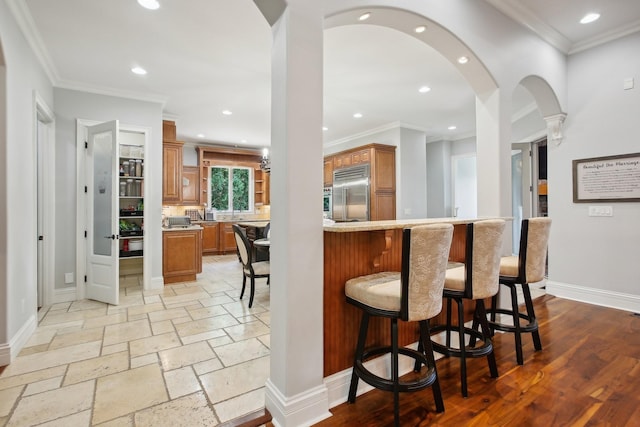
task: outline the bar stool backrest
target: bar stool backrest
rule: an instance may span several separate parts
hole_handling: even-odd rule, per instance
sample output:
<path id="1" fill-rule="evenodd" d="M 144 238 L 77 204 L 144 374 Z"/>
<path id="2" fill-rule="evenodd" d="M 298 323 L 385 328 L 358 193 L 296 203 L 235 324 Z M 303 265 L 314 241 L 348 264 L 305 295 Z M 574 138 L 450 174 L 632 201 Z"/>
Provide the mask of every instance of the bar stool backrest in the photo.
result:
<path id="1" fill-rule="evenodd" d="M 485 299 L 498 293 L 501 252 L 505 225 L 505 220 L 484 220 L 468 224 L 465 260 L 466 273 L 465 296 L 472 299 Z"/>
<path id="2" fill-rule="evenodd" d="M 448 258 L 453 234 L 453 226 L 449 224 L 431 224 L 409 228 L 403 230 L 403 250 L 401 279 L 402 287 L 401 310 L 401 319 L 408 321 L 417 321 L 429 319 L 439 314 L 442 308 L 442 297 Z"/>
<path id="3" fill-rule="evenodd" d="M 551 219 L 547 217 L 538 217 L 523 220 L 520 243 L 519 264 L 519 277 L 520 283 L 533 283 L 538 282 L 544 279 L 546 267 L 546 259 L 548 242 L 551 224 Z"/>

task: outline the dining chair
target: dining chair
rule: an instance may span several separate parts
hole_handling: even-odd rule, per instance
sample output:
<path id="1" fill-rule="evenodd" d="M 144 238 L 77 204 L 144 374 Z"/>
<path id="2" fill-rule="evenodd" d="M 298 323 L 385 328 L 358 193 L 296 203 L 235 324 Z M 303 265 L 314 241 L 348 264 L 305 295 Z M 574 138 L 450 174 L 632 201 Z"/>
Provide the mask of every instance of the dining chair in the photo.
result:
<path id="1" fill-rule="evenodd" d="M 239 226 L 233 223 L 233 229 L 239 256 L 243 269 L 243 281 L 240 299 L 242 299 L 244 295 L 246 286 L 247 278 L 250 278 L 250 291 L 249 308 L 251 308 L 254 300 L 255 292 L 255 278 L 266 278 L 269 282 L 270 276 L 270 265 L 269 261 L 265 261 L 253 262 L 253 253 L 250 242 Z"/>

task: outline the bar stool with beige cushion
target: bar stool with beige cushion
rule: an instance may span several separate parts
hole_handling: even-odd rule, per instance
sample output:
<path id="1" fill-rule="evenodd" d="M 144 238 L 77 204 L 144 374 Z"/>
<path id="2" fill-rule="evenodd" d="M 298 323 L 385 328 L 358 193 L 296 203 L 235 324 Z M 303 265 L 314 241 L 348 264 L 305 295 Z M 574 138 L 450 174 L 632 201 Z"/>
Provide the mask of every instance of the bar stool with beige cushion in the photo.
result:
<path id="1" fill-rule="evenodd" d="M 538 325 L 533 306 L 529 284 L 542 281 L 545 275 L 547 248 L 551 224 L 551 219 L 546 217 L 523 219 L 521 232 L 519 256 L 502 257 L 500 264 L 500 284 L 507 286 L 510 290 L 512 307 L 508 309 L 498 308 L 497 303 L 497 295 L 493 297 L 492 307 L 489 311 L 491 318 L 489 324 L 491 329 L 514 333 L 517 364 L 523 365 L 522 341 L 521 333 L 531 333 L 535 350 L 541 350 L 542 346 L 538 330 Z M 522 288 L 524 301 L 527 313 L 520 313 L 517 296 L 517 287 L 518 283 Z M 496 320 L 496 314 L 502 314 L 510 317 L 511 323 Z M 521 325 L 521 319 L 527 322 Z"/>
<path id="2" fill-rule="evenodd" d="M 445 332 L 445 345 L 433 339 L 433 347 L 435 351 L 446 356 L 460 357 L 461 392 L 464 397 L 468 397 L 466 357 L 487 357 L 491 377 L 496 378 L 498 373 L 487 317 L 484 299 L 492 297 L 498 292 L 499 269 L 505 224 L 505 220 L 484 220 L 466 225 L 465 262 L 463 266 L 447 269 L 443 295 L 447 300 L 447 324 L 432 327 L 432 333 Z M 464 325 L 464 300 L 471 300 L 475 301 L 474 321 L 480 325 L 482 331 L 478 331 L 476 325 L 470 328 Z M 457 325 L 452 325 L 452 300 L 457 303 L 458 321 Z M 458 345 L 454 347 L 451 341 L 451 332 L 458 333 Z M 479 346 L 474 345 L 478 339 L 482 342 Z"/>
<path id="3" fill-rule="evenodd" d="M 437 413 L 442 412 L 444 408 L 430 340 L 429 319 L 440 313 L 442 305 L 442 292 L 447 263 L 454 227 L 450 224 L 432 224 L 403 229 L 402 272 L 383 272 L 354 278 L 347 281 L 345 287 L 346 298 L 348 302 L 362 309 L 363 313 L 355 356 L 348 398 L 349 403 L 355 403 L 358 382 L 360 378 L 374 387 L 386 391 L 392 391 L 394 395 L 394 415 L 395 425 L 399 427 L 399 392 L 417 391 L 432 386 Z M 390 318 L 391 328 L 391 345 L 365 350 L 365 346 L 370 315 Z M 420 336 L 420 351 L 398 346 L 398 319 L 419 322 Z M 391 353 L 391 379 L 376 375 L 364 366 L 364 361 L 387 353 Z M 406 381 L 399 380 L 398 363 L 399 353 L 415 359 L 415 371 L 420 374 Z M 422 365 L 427 369 L 422 373 Z"/>

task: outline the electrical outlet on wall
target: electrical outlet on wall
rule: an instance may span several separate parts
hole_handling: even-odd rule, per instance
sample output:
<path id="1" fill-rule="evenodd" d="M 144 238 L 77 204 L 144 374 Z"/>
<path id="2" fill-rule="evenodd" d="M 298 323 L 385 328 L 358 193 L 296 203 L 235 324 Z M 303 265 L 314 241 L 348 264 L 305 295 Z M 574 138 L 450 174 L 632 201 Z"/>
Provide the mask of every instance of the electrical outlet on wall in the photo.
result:
<path id="1" fill-rule="evenodd" d="M 71 271 L 70 273 L 65 273 L 65 284 L 69 284 L 74 282 L 74 275 Z"/>

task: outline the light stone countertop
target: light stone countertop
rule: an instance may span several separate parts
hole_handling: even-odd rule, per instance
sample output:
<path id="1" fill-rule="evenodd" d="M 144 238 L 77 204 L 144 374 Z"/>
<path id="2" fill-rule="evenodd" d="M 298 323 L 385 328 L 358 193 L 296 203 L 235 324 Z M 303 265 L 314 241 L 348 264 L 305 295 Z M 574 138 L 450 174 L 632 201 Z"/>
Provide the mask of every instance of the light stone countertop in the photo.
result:
<path id="1" fill-rule="evenodd" d="M 403 228 L 421 225 L 440 223 L 459 224 L 466 224 L 483 220 L 496 219 L 502 219 L 506 221 L 511 221 L 513 217 L 493 217 L 471 218 L 450 218 L 432 218 L 414 219 L 394 220 L 372 221 L 348 222 L 339 222 L 332 225 L 327 225 L 323 226 L 323 230 L 327 232 L 353 232 L 366 231 L 387 230 Z"/>
<path id="2" fill-rule="evenodd" d="M 165 232 L 187 231 L 196 230 L 202 230 L 202 227 L 198 225 L 191 225 L 187 227 L 171 227 L 173 228 L 167 227 L 162 227 L 162 231 Z"/>

